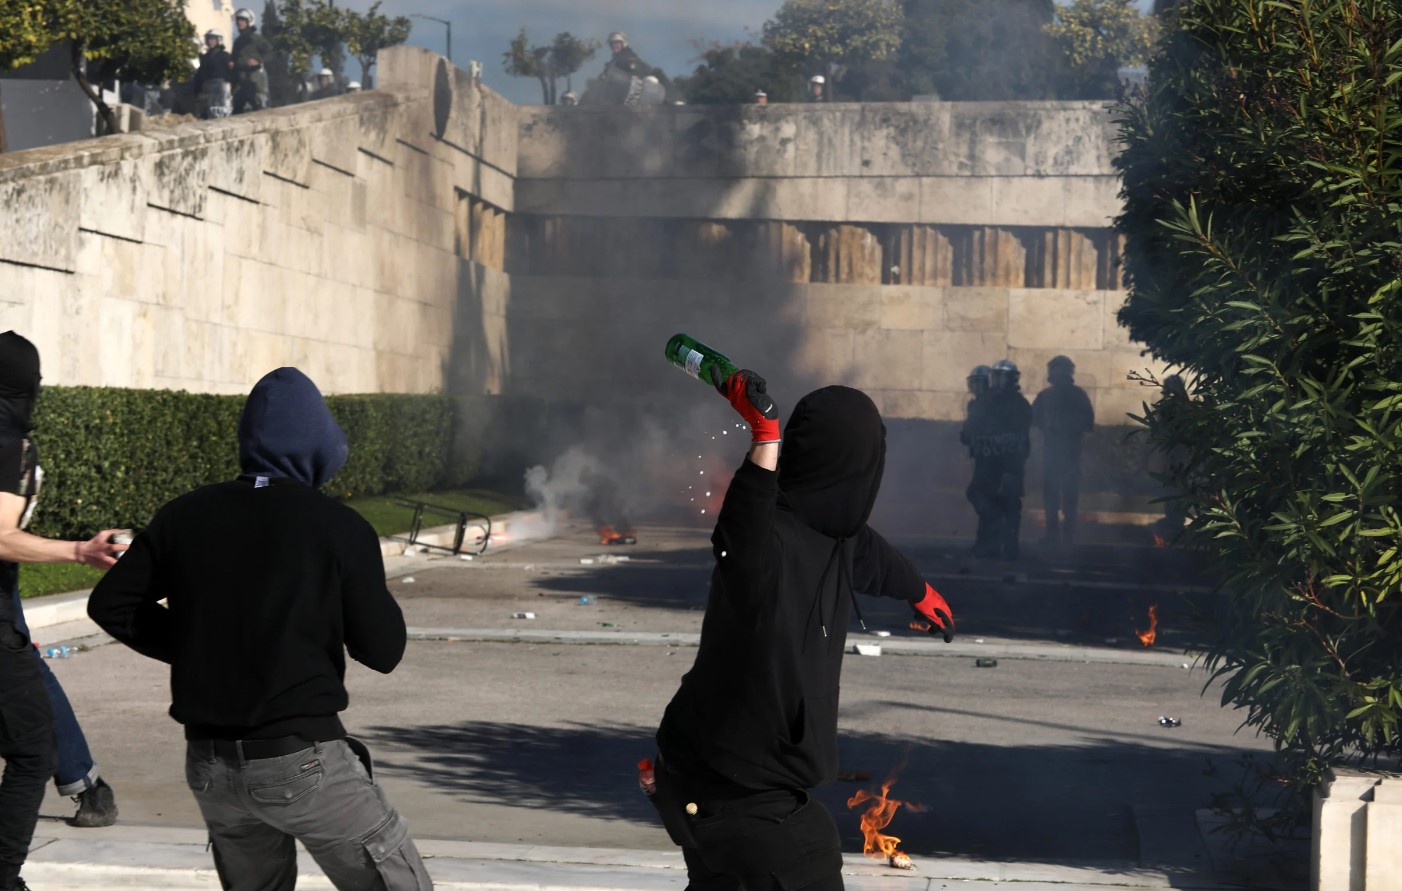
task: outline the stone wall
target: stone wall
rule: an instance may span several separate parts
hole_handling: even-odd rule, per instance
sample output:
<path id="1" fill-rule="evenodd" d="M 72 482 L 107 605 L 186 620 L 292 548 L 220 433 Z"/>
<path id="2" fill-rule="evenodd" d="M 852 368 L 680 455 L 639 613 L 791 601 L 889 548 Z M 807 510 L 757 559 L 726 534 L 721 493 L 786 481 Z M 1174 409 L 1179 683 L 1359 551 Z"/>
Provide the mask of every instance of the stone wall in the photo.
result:
<path id="1" fill-rule="evenodd" d="M 1141 406 L 1145 391 L 1126 377 L 1149 364 L 1119 328 L 1121 242 L 1110 226 L 1119 208 L 1113 124 L 1100 102 L 799 105 L 648 109 L 522 108 L 515 213 L 509 221 L 507 269 L 512 273 L 518 327 L 532 336 L 512 338 L 520 386 L 535 395 L 574 392 L 590 384 L 549 364 L 556 344 L 533 318 L 583 331 L 613 354 L 687 329 L 798 387 L 838 381 L 869 389 L 888 416 L 930 420 L 962 419 L 968 369 L 1008 356 L 1024 369 L 1024 390 L 1040 389 L 1050 356 L 1071 355 L 1104 423 L 1122 423 Z"/>
<path id="2" fill-rule="evenodd" d="M 446 113 L 435 113 L 434 84 L 455 76 L 428 52 L 405 48 L 384 54 L 380 78 L 390 89 L 251 115 L 0 156 L 0 328 L 15 328 L 41 348 L 46 383 L 242 392 L 273 366 L 295 363 L 331 392 L 424 392 L 442 389 L 450 372 L 460 289 L 481 286 L 465 256 L 458 216 L 471 201 L 511 209 L 516 140 L 514 107 L 471 82 L 451 83 L 456 101 Z M 480 341 L 505 325 L 501 314 L 474 319 Z M 501 378 L 501 368 L 487 366 L 482 379 Z"/>
<path id="3" fill-rule="evenodd" d="M 48 382 L 238 392 L 276 364 L 298 364 L 332 392 L 447 390 L 546 401 L 591 399 L 658 375 L 660 346 L 676 330 L 689 330 L 793 387 L 840 381 L 870 389 L 890 416 L 941 421 L 962 416 L 966 371 L 1008 355 L 1024 368 L 1026 390 L 1041 387 L 1045 360 L 1060 352 L 1072 356 L 1104 422 L 1115 423 L 1143 399 L 1124 376 L 1145 362 L 1116 324 L 1119 241 L 1108 225 L 1118 206 L 1110 115 L 1096 103 L 809 105 L 721 108 L 516 108 L 426 50 L 398 47 L 382 54 L 378 91 L 224 120 L 0 156 L 0 325 L 27 332 L 43 350 Z M 584 340 L 595 358 L 585 370 L 565 360 Z"/>

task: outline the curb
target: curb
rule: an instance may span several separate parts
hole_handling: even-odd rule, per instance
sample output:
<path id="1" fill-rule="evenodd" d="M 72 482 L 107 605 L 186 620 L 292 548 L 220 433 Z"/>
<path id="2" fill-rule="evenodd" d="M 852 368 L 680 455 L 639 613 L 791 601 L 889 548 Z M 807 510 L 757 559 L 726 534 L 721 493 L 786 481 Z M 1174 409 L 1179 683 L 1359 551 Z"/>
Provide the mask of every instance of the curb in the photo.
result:
<path id="1" fill-rule="evenodd" d="M 437 888 L 494 891 L 641 891 L 648 889 L 684 889 L 688 881 L 679 851 L 637 850 L 447 841 L 415 839 Z M 204 829 L 120 825 L 100 831 L 74 829 L 56 821 L 40 824 L 25 870 L 29 880 L 53 891 L 84 888 L 213 889 L 219 888 Z M 1037 888 L 1221 888 L 1225 886 L 1208 876 L 1140 867 L 1128 862 L 1073 864 L 993 861 L 915 856 L 917 872 L 898 871 L 857 854 L 845 854 L 843 872 L 845 886 L 854 891 L 918 891 L 967 886 L 977 888 L 1025 883 Z M 310 889 L 332 888 L 309 856 L 300 851 L 298 886 Z"/>

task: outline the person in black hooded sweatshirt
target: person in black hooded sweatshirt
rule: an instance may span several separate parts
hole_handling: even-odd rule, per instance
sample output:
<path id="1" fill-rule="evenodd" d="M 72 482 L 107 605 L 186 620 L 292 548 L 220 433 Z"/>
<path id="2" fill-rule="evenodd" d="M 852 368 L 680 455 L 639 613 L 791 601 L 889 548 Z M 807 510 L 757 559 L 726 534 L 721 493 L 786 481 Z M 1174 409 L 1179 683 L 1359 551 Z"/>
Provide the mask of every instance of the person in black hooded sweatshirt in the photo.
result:
<path id="1" fill-rule="evenodd" d="M 658 754 L 650 796 L 672 840 L 683 848 L 692 891 L 830 891 L 842 888 L 840 839 L 830 814 L 807 791 L 836 779 L 839 684 L 849 618 L 858 593 L 906 599 L 929 628 L 952 641 L 954 624 L 949 606 L 904 557 L 866 524 L 880 487 L 885 455 L 885 429 L 875 404 L 859 390 L 834 385 L 810 393 L 797 404 L 780 446 L 778 413 L 761 377 L 744 369 L 714 384 L 752 428 L 752 448 L 732 479 L 711 538 L 715 560 L 698 655 L 667 708 L 657 734 Z"/>
<path id="2" fill-rule="evenodd" d="M 367 748 L 345 732 L 338 713 L 347 707 L 344 654 L 379 672 L 392 672 L 404 653 L 407 633 L 401 611 L 388 591 L 377 533 L 358 513 L 317 490 L 347 461 L 347 442 L 314 384 L 296 368 L 281 368 L 266 375 L 250 392 L 239 423 L 240 478 L 198 489 L 163 506 L 91 595 L 88 613 L 104 630 L 139 653 L 171 664 L 172 717 L 185 726 L 186 778 L 208 826 L 221 886 L 236 891 L 290 891 L 297 876 L 295 840 L 300 840 L 337 889 L 428 889 L 432 886 L 404 821 L 375 782 Z"/>
<path id="3" fill-rule="evenodd" d="M 25 860 L 47 781 L 52 777 L 61 794 L 75 796 L 80 808 L 71 823 L 87 828 L 113 824 L 118 814 L 112 788 L 100 777 L 81 727 L 59 682 L 31 643 L 19 591 L 19 563 L 83 563 L 97 569 L 109 568 L 126 546 L 112 543 L 109 539 L 117 530 L 103 530 L 85 542 L 48 539 L 25 531 L 36 505 L 43 476 L 31 430 L 41 380 L 39 351 L 30 341 L 12 330 L 0 334 L 0 757 L 6 761 L 0 788 L 0 891 L 25 888 L 18 871 Z"/>

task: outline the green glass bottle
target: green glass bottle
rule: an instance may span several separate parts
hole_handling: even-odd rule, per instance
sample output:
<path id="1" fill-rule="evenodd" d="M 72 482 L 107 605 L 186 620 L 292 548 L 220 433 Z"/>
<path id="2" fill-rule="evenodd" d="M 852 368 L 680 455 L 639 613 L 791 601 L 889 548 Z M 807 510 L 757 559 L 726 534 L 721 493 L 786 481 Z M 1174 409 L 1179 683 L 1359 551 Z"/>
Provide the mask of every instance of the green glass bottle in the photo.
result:
<path id="1" fill-rule="evenodd" d="M 712 367 L 717 367 L 722 381 L 726 380 L 739 369 L 728 357 L 699 341 L 683 333 L 678 333 L 668 341 L 665 354 L 669 362 L 686 373 L 709 386 L 713 385 L 711 374 Z"/>

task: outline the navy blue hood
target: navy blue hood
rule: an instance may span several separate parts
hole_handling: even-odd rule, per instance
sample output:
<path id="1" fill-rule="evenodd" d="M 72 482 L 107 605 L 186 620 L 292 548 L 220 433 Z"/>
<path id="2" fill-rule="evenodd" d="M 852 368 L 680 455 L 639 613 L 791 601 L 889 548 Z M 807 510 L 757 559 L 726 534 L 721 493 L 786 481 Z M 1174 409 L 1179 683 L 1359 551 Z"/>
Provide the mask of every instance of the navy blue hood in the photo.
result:
<path id="1" fill-rule="evenodd" d="M 258 382 L 249 395 L 241 415 L 238 432 L 240 465 L 243 473 L 290 479 L 319 488 L 344 466 L 349 454 L 345 435 L 332 416 L 317 386 L 297 368 L 283 367 L 269 373 Z"/>

